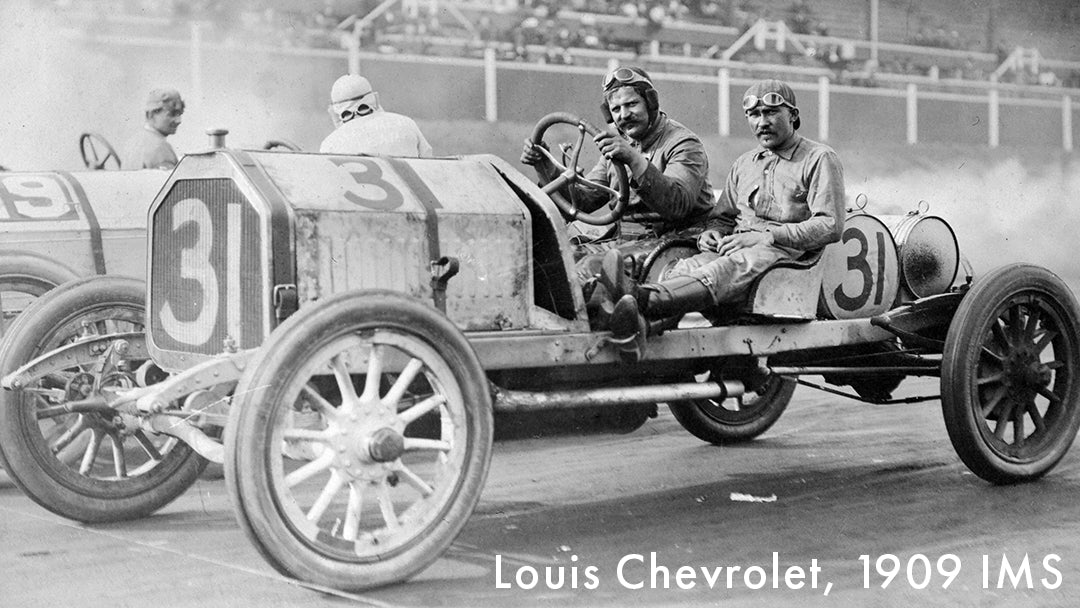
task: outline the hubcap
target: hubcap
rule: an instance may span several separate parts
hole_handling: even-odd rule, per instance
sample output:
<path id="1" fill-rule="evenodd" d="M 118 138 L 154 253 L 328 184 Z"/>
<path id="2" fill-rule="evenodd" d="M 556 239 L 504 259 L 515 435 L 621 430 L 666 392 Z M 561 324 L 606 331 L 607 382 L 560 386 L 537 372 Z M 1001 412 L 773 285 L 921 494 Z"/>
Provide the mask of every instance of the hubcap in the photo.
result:
<path id="1" fill-rule="evenodd" d="M 390 462 L 399 458 L 404 451 L 404 439 L 402 435 L 390 428 L 384 427 L 374 432 L 368 440 L 368 451 L 370 458 L 376 462 Z"/>

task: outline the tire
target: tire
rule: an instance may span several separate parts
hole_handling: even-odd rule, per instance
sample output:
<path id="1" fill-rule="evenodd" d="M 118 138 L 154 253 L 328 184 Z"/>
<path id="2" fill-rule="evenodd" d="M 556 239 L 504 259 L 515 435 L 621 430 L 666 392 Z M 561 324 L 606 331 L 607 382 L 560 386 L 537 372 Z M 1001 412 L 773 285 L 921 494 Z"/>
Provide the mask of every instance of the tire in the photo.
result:
<path id="1" fill-rule="evenodd" d="M 675 238 L 663 242 L 656 246 L 643 260 L 640 281 L 646 283 L 657 283 L 667 278 L 669 273 L 678 261 L 690 257 L 699 253 L 696 243 L 696 239 L 686 238 Z"/>
<path id="2" fill-rule="evenodd" d="M 492 444 L 492 400 L 487 379 L 466 337 L 441 314 L 426 305 L 393 292 L 367 291 L 340 294 L 304 308 L 275 330 L 239 382 L 226 431 L 226 479 L 239 523 L 260 552 L 279 572 L 298 579 L 343 590 L 356 591 L 406 580 L 438 558 L 462 529 L 476 505 L 488 471 Z M 380 364 L 377 382 L 365 380 L 376 363 Z M 411 372 L 400 370 L 406 361 L 416 366 Z M 373 446 L 385 448 L 378 461 Z"/>
<path id="3" fill-rule="evenodd" d="M 4 334 L 18 315 L 34 300 L 61 284 L 78 278 L 72 271 L 55 262 L 34 255 L 16 252 L 2 252 L 0 256 L 0 337 Z"/>
<path id="4" fill-rule="evenodd" d="M 43 406 L 64 404 L 70 394 L 68 387 L 75 379 L 94 380 L 96 358 L 73 362 L 72 367 L 39 376 L 17 390 L 0 390 L 0 459 L 12 480 L 34 501 L 55 514 L 86 523 L 126 520 L 148 515 L 176 498 L 195 481 L 206 462 L 177 439 L 151 436 L 141 431 L 124 432 L 115 425 L 115 417 L 98 414 L 69 413 L 37 420 L 37 414 Z M 101 276 L 66 283 L 38 299 L 18 318 L 0 344 L 0 372 L 7 374 L 34 358 L 70 342 L 86 333 L 101 334 L 142 329 L 145 312 L 145 282 L 135 279 Z M 114 387 L 132 386 L 138 361 L 131 361 L 127 370 L 118 370 L 99 380 L 103 385 Z M 47 402 L 37 389 L 52 389 L 52 401 Z"/>
<path id="5" fill-rule="evenodd" d="M 972 472 L 991 483 L 1004 484 L 1034 480 L 1046 474 L 1066 455 L 1080 427 L 1080 309 L 1070 290 L 1056 275 L 1038 266 L 1015 264 L 996 269 L 977 282 L 961 302 L 948 330 L 942 361 L 941 386 L 943 414 L 948 435 L 959 457 Z"/>
<path id="6" fill-rule="evenodd" d="M 717 445 L 729 445 L 750 441 L 768 430 L 779 418 L 791 401 L 796 385 L 793 380 L 774 375 L 769 377 L 760 391 L 747 393 L 740 397 L 719 401 L 711 399 L 688 400 L 669 403 L 669 408 L 676 419 L 684 428 L 699 439 Z"/>

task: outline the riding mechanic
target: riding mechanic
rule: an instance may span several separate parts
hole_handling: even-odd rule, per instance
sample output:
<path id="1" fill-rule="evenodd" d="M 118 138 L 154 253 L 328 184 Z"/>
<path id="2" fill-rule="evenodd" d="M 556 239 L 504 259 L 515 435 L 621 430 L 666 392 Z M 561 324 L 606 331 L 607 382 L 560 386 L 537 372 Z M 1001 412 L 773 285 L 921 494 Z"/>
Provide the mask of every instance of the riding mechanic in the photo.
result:
<path id="1" fill-rule="evenodd" d="M 172 169 L 178 163 L 178 157 L 171 144 L 167 141 L 167 137 L 176 133 L 182 121 L 182 116 L 185 110 L 185 104 L 177 90 L 169 88 L 153 89 L 149 94 L 145 110 L 145 122 L 141 131 L 129 140 L 127 148 L 128 169 Z"/>

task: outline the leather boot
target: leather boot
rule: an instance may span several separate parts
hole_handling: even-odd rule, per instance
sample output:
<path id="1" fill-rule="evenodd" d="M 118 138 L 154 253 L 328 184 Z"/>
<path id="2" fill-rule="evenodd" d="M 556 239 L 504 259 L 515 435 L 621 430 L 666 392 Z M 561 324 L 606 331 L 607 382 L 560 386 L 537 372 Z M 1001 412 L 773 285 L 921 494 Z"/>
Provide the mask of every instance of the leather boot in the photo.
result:
<path id="1" fill-rule="evenodd" d="M 637 334 L 642 340 L 649 329 L 645 319 L 658 320 L 675 320 L 689 312 L 700 311 L 714 304 L 711 291 L 701 280 L 688 276 L 676 276 L 658 284 L 644 284 L 636 287 L 635 293 L 624 294 L 616 303 L 607 322 L 616 340 L 625 340 Z"/>
<path id="2" fill-rule="evenodd" d="M 612 298 L 616 301 L 624 295 L 628 294 L 637 296 L 637 286 L 631 277 L 626 273 L 624 263 L 624 255 L 617 249 L 611 249 L 606 252 L 602 260 L 599 281 L 605 287 Z"/>
<path id="3" fill-rule="evenodd" d="M 609 329 L 609 320 L 614 308 L 615 302 L 605 287 L 595 279 L 590 279 L 591 284 L 587 284 L 583 289 L 586 301 L 586 310 L 589 320 L 591 329 L 596 330 Z"/>
<path id="4" fill-rule="evenodd" d="M 647 319 L 663 319 L 682 316 L 687 313 L 699 311 L 714 305 L 712 293 L 706 284 L 695 277 L 681 275 L 666 279 L 662 283 L 639 285 L 637 295 L 638 307 Z"/>
<path id="5" fill-rule="evenodd" d="M 627 294 L 619 298 L 612 311 L 609 320 L 609 327 L 612 333 L 613 340 L 618 346 L 620 356 L 624 361 L 633 362 L 639 361 L 643 355 L 645 342 L 648 331 L 648 325 L 643 315 L 639 312 L 637 301 L 632 295 Z"/>

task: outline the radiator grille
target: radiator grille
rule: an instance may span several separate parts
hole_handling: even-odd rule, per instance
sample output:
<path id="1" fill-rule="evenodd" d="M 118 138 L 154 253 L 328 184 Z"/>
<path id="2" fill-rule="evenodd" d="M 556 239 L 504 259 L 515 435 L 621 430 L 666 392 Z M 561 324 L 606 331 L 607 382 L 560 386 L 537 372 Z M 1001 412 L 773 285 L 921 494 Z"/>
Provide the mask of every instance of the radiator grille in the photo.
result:
<path id="1" fill-rule="evenodd" d="M 269 313 L 267 295 L 270 288 L 265 278 L 262 260 L 263 239 L 260 216 L 231 179 L 177 180 L 155 211 L 151 220 L 150 327 L 154 343 L 161 350 L 212 356 L 222 352 L 227 341 L 241 348 L 254 348 L 262 343 Z"/>

